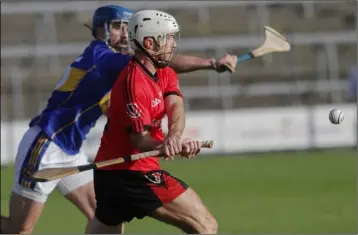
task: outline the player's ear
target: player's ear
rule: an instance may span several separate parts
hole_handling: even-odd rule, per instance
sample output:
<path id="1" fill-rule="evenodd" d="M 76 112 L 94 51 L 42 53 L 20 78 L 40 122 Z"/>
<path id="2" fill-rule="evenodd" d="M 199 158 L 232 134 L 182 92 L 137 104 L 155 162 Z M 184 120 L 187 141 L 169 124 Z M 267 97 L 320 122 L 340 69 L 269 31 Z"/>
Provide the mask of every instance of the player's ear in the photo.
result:
<path id="1" fill-rule="evenodd" d="M 150 50 L 154 50 L 155 48 L 155 40 L 154 42 L 153 38 L 146 37 L 145 39 L 144 37 L 143 45 L 145 49 Z"/>

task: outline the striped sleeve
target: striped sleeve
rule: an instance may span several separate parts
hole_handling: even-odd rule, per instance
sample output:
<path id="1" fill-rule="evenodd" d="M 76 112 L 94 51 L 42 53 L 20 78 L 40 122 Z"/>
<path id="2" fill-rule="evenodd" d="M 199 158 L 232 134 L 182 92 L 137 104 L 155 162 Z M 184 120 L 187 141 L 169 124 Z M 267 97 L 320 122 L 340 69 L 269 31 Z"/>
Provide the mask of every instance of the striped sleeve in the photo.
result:
<path id="1" fill-rule="evenodd" d="M 127 127 L 127 131 L 133 133 L 138 133 L 150 130 L 151 126 L 151 122 L 150 109 L 147 95 L 145 91 L 145 87 L 143 85 L 140 81 L 140 79 L 135 79 L 135 75 L 134 75 L 133 71 L 129 71 L 128 77 L 123 81 L 123 85 L 124 105 L 126 105 L 126 117 L 127 121 L 126 123 Z"/>
<path id="2" fill-rule="evenodd" d="M 164 98 L 170 95 L 176 95 L 180 97 L 182 97 L 182 95 L 179 86 L 179 82 L 178 77 L 175 71 L 170 68 L 166 68 L 164 76 L 166 80 L 166 86 L 163 95 Z"/>

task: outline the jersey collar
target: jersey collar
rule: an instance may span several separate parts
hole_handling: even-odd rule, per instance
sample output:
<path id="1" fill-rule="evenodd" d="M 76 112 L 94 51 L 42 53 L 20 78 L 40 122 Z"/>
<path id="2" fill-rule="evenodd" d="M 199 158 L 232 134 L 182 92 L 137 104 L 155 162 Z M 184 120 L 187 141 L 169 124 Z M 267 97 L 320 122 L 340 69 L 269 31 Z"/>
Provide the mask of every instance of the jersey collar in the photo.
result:
<path id="1" fill-rule="evenodd" d="M 156 83 L 158 82 L 157 72 L 156 74 L 155 72 L 154 76 L 138 59 L 134 56 L 133 57 L 133 61 L 138 64 L 149 77 Z"/>

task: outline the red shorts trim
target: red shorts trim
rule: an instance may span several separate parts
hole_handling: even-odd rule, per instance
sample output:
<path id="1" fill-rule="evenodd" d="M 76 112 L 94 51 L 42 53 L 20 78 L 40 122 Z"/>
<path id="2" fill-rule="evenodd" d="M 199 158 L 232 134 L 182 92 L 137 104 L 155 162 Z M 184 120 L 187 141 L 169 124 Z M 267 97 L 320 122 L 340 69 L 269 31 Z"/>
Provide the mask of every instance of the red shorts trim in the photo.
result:
<path id="1" fill-rule="evenodd" d="M 147 184 L 162 203 L 162 204 L 166 204 L 173 201 L 176 198 L 182 194 L 188 187 L 184 182 L 166 172 L 167 171 L 157 170 L 159 171 L 154 171 L 143 174 L 147 181 Z"/>

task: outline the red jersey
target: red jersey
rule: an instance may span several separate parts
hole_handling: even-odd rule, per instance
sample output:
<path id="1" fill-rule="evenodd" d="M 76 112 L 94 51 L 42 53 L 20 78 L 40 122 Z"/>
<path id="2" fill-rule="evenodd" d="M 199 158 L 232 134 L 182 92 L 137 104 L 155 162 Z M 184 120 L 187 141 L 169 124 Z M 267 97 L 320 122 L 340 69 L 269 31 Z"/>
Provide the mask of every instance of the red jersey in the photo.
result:
<path id="1" fill-rule="evenodd" d="M 111 92 L 110 107 L 108 111 L 108 120 L 101 140 L 101 144 L 94 162 L 96 162 L 113 159 L 141 152 L 133 146 L 130 137 L 130 133 L 139 133 L 145 131 L 150 131 L 152 138 L 159 140 L 164 140 L 164 136 L 161 127 L 162 120 L 165 115 L 165 109 L 164 100 L 166 96 L 174 94 L 182 97 L 178 84 L 178 78 L 175 72 L 170 68 L 158 69 L 156 75 L 152 75 L 142 63 L 133 57 L 131 62 L 124 68 L 117 79 Z M 101 169 L 109 170 L 124 169 L 144 171 L 158 170 L 160 167 L 158 157 L 147 158 L 128 163 L 124 163 L 106 167 Z"/>

